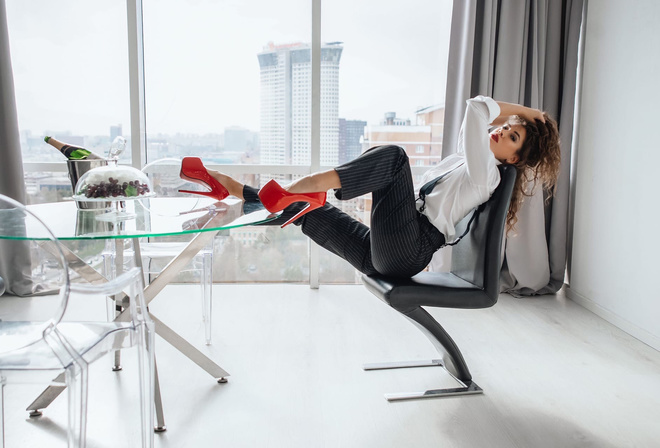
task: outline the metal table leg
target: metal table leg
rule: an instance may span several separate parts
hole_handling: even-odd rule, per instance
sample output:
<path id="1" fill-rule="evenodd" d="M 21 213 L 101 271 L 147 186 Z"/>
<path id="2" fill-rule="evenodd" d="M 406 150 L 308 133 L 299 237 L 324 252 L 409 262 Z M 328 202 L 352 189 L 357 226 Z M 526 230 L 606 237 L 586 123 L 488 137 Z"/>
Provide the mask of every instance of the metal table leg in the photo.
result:
<path id="1" fill-rule="evenodd" d="M 157 295 L 194 256 L 204 247 L 213 240 L 218 231 L 210 231 L 197 234 L 189 243 L 144 290 L 145 300 L 149 304 Z M 220 383 L 225 383 L 229 373 L 150 313 L 156 325 L 156 333 L 216 379 Z M 107 282 L 107 278 L 94 269 L 66 247 L 61 247 L 65 252 L 65 257 L 69 266 L 90 283 L 95 284 Z M 45 408 L 64 390 L 65 386 L 48 386 L 25 410 L 31 411 L 31 416 L 41 415 L 39 410 Z M 163 416 L 158 377 L 156 374 L 156 410 L 157 420 L 156 431 L 160 427 L 165 428 Z M 136 265 L 141 267 L 141 256 L 138 238 L 134 238 L 134 250 Z M 124 311 L 115 318 L 121 321 L 127 318 L 128 312 Z M 64 373 L 56 378 L 55 382 L 64 382 Z M 46 241 L 42 244 L 46 247 L 51 243 Z M 211 220 L 208 225 L 213 226 L 215 220 Z M 118 303 L 122 303 L 125 297 Z"/>
<path id="2" fill-rule="evenodd" d="M 154 400 L 156 419 L 156 424 L 154 428 L 155 432 L 162 432 L 166 431 L 166 426 L 164 420 L 162 401 L 159 379 L 158 371 L 156 361 L 154 360 L 155 377 L 154 386 Z"/>
<path id="3" fill-rule="evenodd" d="M 41 409 L 45 409 L 67 388 L 64 384 L 65 380 L 65 372 L 55 378 L 54 382 L 63 384 L 64 385 L 50 386 L 43 391 L 25 410 L 30 412 L 30 417 L 38 417 L 42 415 Z M 155 432 L 161 432 L 166 430 L 163 412 L 161 395 L 158 372 L 156 365 L 154 363 L 155 369 L 154 396 L 154 400 L 156 419 Z"/>
<path id="4" fill-rule="evenodd" d="M 192 258 L 214 238 L 218 231 L 210 231 L 197 234 L 190 242 L 161 272 L 145 289 L 145 299 L 148 305 L 166 285 L 179 273 L 181 269 L 189 263 Z M 150 315 L 156 326 L 156 333 L 220 382 L 225 382 L 229 373 L 222 368 L 157 318 L 150 311 Z M 136 258 L 136 263 L 141 263 L 141 255 L 138 241 L 134 241 L 134 251 Z"/>
<path id="5" fill-rule="evenodd" d="M 114 249 L 115 253 L 115 271 L 117 274 L 123 272 L 124 258 L 124 239 L 114 239 L 115 247 Z M 112 370 L 114 371 L 118 371 L 122 370 L 121 361 L 121 350 L 116 350 L 114 354 L 114 360 Z M 115 318 L 124 310 L 120 304 L 122 303 L 121 297 L 118 295 L 114 296 L 115 304 Z M 142 269 L 141 263 L 140 268 Z"/>
<path id="6" fill-rule="evenodd" d="M 166 325 L 150 312 L 151 319 L 155 322 L 157 334 L 208 373 L 222 383 L 227 382 L 223 380 L 230 374 L 187 341 Z"/>

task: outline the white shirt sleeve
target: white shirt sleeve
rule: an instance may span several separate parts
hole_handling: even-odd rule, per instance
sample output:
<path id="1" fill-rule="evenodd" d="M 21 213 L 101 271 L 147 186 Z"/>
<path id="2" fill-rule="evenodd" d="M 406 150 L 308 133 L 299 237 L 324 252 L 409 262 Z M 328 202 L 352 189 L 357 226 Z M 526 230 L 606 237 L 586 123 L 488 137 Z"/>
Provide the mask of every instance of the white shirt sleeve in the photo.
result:
<path id="1" fill-rule="evenodd" d="M 469 178 L 475 185 L 488 185 L 488 180 L 489 158 L 492 157 L 489 146 L 489 140 L 488 127 L 500 114 L 500 109 L 498 105 L 492 98 L 484 96 L 478 96 L 467 101 L 467 106 L 463 122 L 459 133 L 457 153 L 465 155 L 467 170 Z"/>

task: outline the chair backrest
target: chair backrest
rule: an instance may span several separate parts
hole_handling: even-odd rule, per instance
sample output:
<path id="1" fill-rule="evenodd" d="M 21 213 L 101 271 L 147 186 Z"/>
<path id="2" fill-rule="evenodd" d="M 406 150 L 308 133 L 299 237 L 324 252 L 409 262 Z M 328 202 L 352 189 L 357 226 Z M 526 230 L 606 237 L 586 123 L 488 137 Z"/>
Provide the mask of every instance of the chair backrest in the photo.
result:
<path id="1" fill-rule="evenodd" d="M 40 296 L 28 310 L 19 307 L 20 312 L 9 306 L 0 315 L 0 331 L 2 335 L 0 346 L 0 354 L 24 347 L 42 339 L 44 330 L 60 322 L 65 311 L 69 297 L 70 281 L 68 266 L 59 242 L 43 221 L 32 213 L 22 204 L 4 195 L 0 195 L 0 251 L 4 254 L 10 254 L 11 266 L 4 266 L 11 271 L 12 291 L 17 290 Z M 28 331 L 23 324 L 20 334 L 12 330 L 12 322 L 27 322 L 31 323 Z M 31 234 L 39 235 L 39 240 L 28 240 Z M 11 300 L 7 296 L 1 300 Z"/>
<path id="2" fill-rule="evenodd" d="M 183 197 L 197 199 L 189 203 L 190 210 L 198 209 L 201 196 L 197 196 L 186 193 L 179 193 L 180 189 L 195 191 L 209 191 L 197 183 L 190 182 L 180 177 L 181 160 L 176 158 L 162 158 L 149 163 L 142 168 L 142 172 L 148 177 L 152 184 L 153 190 L 157 197 Z M 141 205 L 146 209 L 150 209 L 150 202 L 148 197 L 140 200 Z"/>
<path id="3" fill-rule="evenodd" d="M 502 246 L 506 224 L 506 219 L 516 177 L 516 171 L 514 167 L 507 165 L 499 165 L 501 181 L 489 200 L 476 210 L 477 215 L 472 223 L 470 231 L 461 241 L 452 248 L 452 264 L 451 273 L 483 289 L 486 294 L 493 300 L 497 300 L 499 293 L 499 276 L 502 259 Z M 462 234 L 470 219 L 471 213 L 456 226 L 457 234 Z"/>
<path id="4" fill-rule="evenodd" d="M 190 197 L 191 195 L 183 193 L 179 193 L 178 189 L 184 189 L 196 191 L 205 189 L 198 184 L 180 178 L 181 160 L 176 158 L 162 158 L 149 163 L 142 168 L 142 172 L 146 174 L 151 181 L 154 191 L 158 197 Z"/>

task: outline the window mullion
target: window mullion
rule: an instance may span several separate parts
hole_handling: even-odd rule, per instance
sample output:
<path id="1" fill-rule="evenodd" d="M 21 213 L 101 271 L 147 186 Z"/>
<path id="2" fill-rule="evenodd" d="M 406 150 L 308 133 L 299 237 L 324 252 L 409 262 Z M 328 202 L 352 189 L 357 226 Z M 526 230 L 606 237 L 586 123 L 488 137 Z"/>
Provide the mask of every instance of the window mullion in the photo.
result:
<path id="1" fill-rule="evenodd" d="M 312 33 L 311 56 L 311 97 L 312 101 L 311 108 L 311 164 L 310 169 L 312 173 L 320 170 L 320 148 L 321 94 L 321 0 L 312 0 Z M 320 255 L 319 247 L 315 244 L 311 242 L 310 247 L 310 274 L 309 278 L 310 284 L 310 288 L 318 289 L 319 285 L 319 267 L 320 263 L 319 259 Z"/>
<path id="2" fill-rule="evenodd" d="M 131 125 L 132 166 L 141 169 L 146 163 L 146 122 L 145 99 L 144 64 L 143 15 L 142 0 L 127 0 L 128 58 L 130 107 Z"/>

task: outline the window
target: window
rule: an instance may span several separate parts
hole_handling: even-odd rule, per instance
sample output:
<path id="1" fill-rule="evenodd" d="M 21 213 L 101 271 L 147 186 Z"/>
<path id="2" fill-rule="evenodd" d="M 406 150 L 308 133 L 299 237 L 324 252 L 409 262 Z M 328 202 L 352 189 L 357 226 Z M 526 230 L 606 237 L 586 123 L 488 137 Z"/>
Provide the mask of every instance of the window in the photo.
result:
<path id="1" fill-rule="evenodd" d="M 147 118 L 147 158 L 151 160 L 164 157 L 198 156 L 209 162 L 221 164 L 284 164 L 298 161 L 286 136 L 292 132 L 294 139 L 311 132 L 306 124 L 310 102 L 309 87 L 298 86 L 300 82 L 307 82 L 311 74 L 309 64 L 305 62 L 305 45 L 311 33 L 309 0 L 296 0 L 236 2 L 202 2 L 195 0 L 144 0 L 145 81 Z M 289 91 L 293 91 L 293 103 L 290 109 L 286 96 Z"/>
<path id="2" fill-rule="evenodd" d="M 226 165 L 272 165 L 309 164 L 309 145 L 310 67 L 305 65 L 305 44 L 311 34 L 311 4 L 306 0 L 234 2 L 201 2 L 194 0 L 143 0 L 143 7 L 147 132 L 147 160 L 168 157 L 199 156 L 207 163 Z M 309 276 L 309 252 L 307 239 L 293 226 L 284 230 L 274 227 L 236 229 L 224 232 L 215 239 L 215 253 L 218 260 L 234 260 L 233 266 L 228 270 L 225 262 L 214 265 L 214 279 L 221 282 L 246 281 L 272 281 L 308 282 Z M 272 177 L 288 184 L 292 174 L 273 173 L 236 175 L 242 182 L 259 187 Z M 287 92 L 293 92 L 293 104 L 287 103 Z M 250 237 L 255 231 L 259 237 Z"/>
<path id="3" fill-rule="evenodd" d="M 89 2 L 78 0 L 64 0 L 56 2 L 8 0 L 6 5 L 22 155 L 24 162 L 62 162 L 59 172 L 26 170 L 25 176 L 29 202 L 33 203 L 59 200 L 72 194 L 70 182 L 66 174 L 65 159 L 57 150 L 44 142 L 44 136 L 49 135 L 66 142 L 84 147 L 105 156 L 114 137 L 129 132 L 129 94 L 128 87 L 126 5 L 115 1 Z M 121 159 L 130 159 L 130 143 Z"/>
<path id="4" fill-rule="evenodd" d="M 323 3 L 322 32 L 323 43 L 332 42 L 333 53 L 324 54 L 325 71 L 321 76 L 322 97 L 325 88 L 332 91 L 326 97 L 335 102 L 331 105 L 322 105 L 321 119 L 339 123 L 338 128 L 327 128 L 322 135 L 329 139 L 321 145 L 321 160 L 335 164 L 351 160 L 370 147 L 386 144 L 395 144 L 405 148 L 410 146 L 411 135 L 423 133 L 429 144 L 433 139 L 431 127 L 415 125 L 419 109 L 437 108 L 444 103 L 444 97 L 452 1 L 411 0 L 403 6 L 396 2 L 335 0 Z M 352 282 L 359 278 L 354 269 L 328 252 L 322 251 L 320 279 L 323 283 Z M 366 196 L 349 201 L 342 201 L 337 205 L 360 221 L 369 224 L 370 200 Z M 422 166 L 426 163 L 419 158 L 410 164 Z M 424 145 L 416 145 L 416 153 L 424 152 Z M 325 62 L 325 58 L 331 59 L 333 63 Z M 403 13 L 407 20 L 400 20 Z"/>
<path id="5" fill-rule="evenodd" d="M 413 0 L 407 3 L 338 0 L 323 3 L 320 70 L 321 84 L 317 99 L 312 96 L 311 36 L 313 0 L 214 2 L 194 0 L 142 0 L 146 126 L 146 160 L 194 155 L 222 167 L 242 181 L 258 187 L 271 177 L 286 183 L 310 171 L 312 139 L 311 101 L 318 101 L 321 113 L 319 126 L 320 164 L 324 169 L 353 159 L 370 146 L 395 143 L 419 155 L 412 165 L 424 161 L 421 167 L 438 163 L 434 155 L 441 153 L 442 120 L 452 0 Z M 114 0 L 62 0 L 57 2 L 6 0 L 22 147 L 26 169 L 26 180 L 31 202 L 60 200 L 71 193 L 63 158 L 42 140 L 46 133 L 104 154 L 116 134 L 129 138 L 129 147 L 121 159 L 131 164 L 127 12 L 125 2 Z M 216 240 L 216 251 L 237 261 L 235 269 L 216 273 L 217 281 L 309 281 L 308 240 L 293 226 L 282 231 L 273 227 L 230 232 Z M 360 276 L 344 261 L 321 250 L 319 267 L 321 282 L 355 282 Z M 368 226 L 370 203 L 367 197 L 341 202 L 329 199 Z"/>

